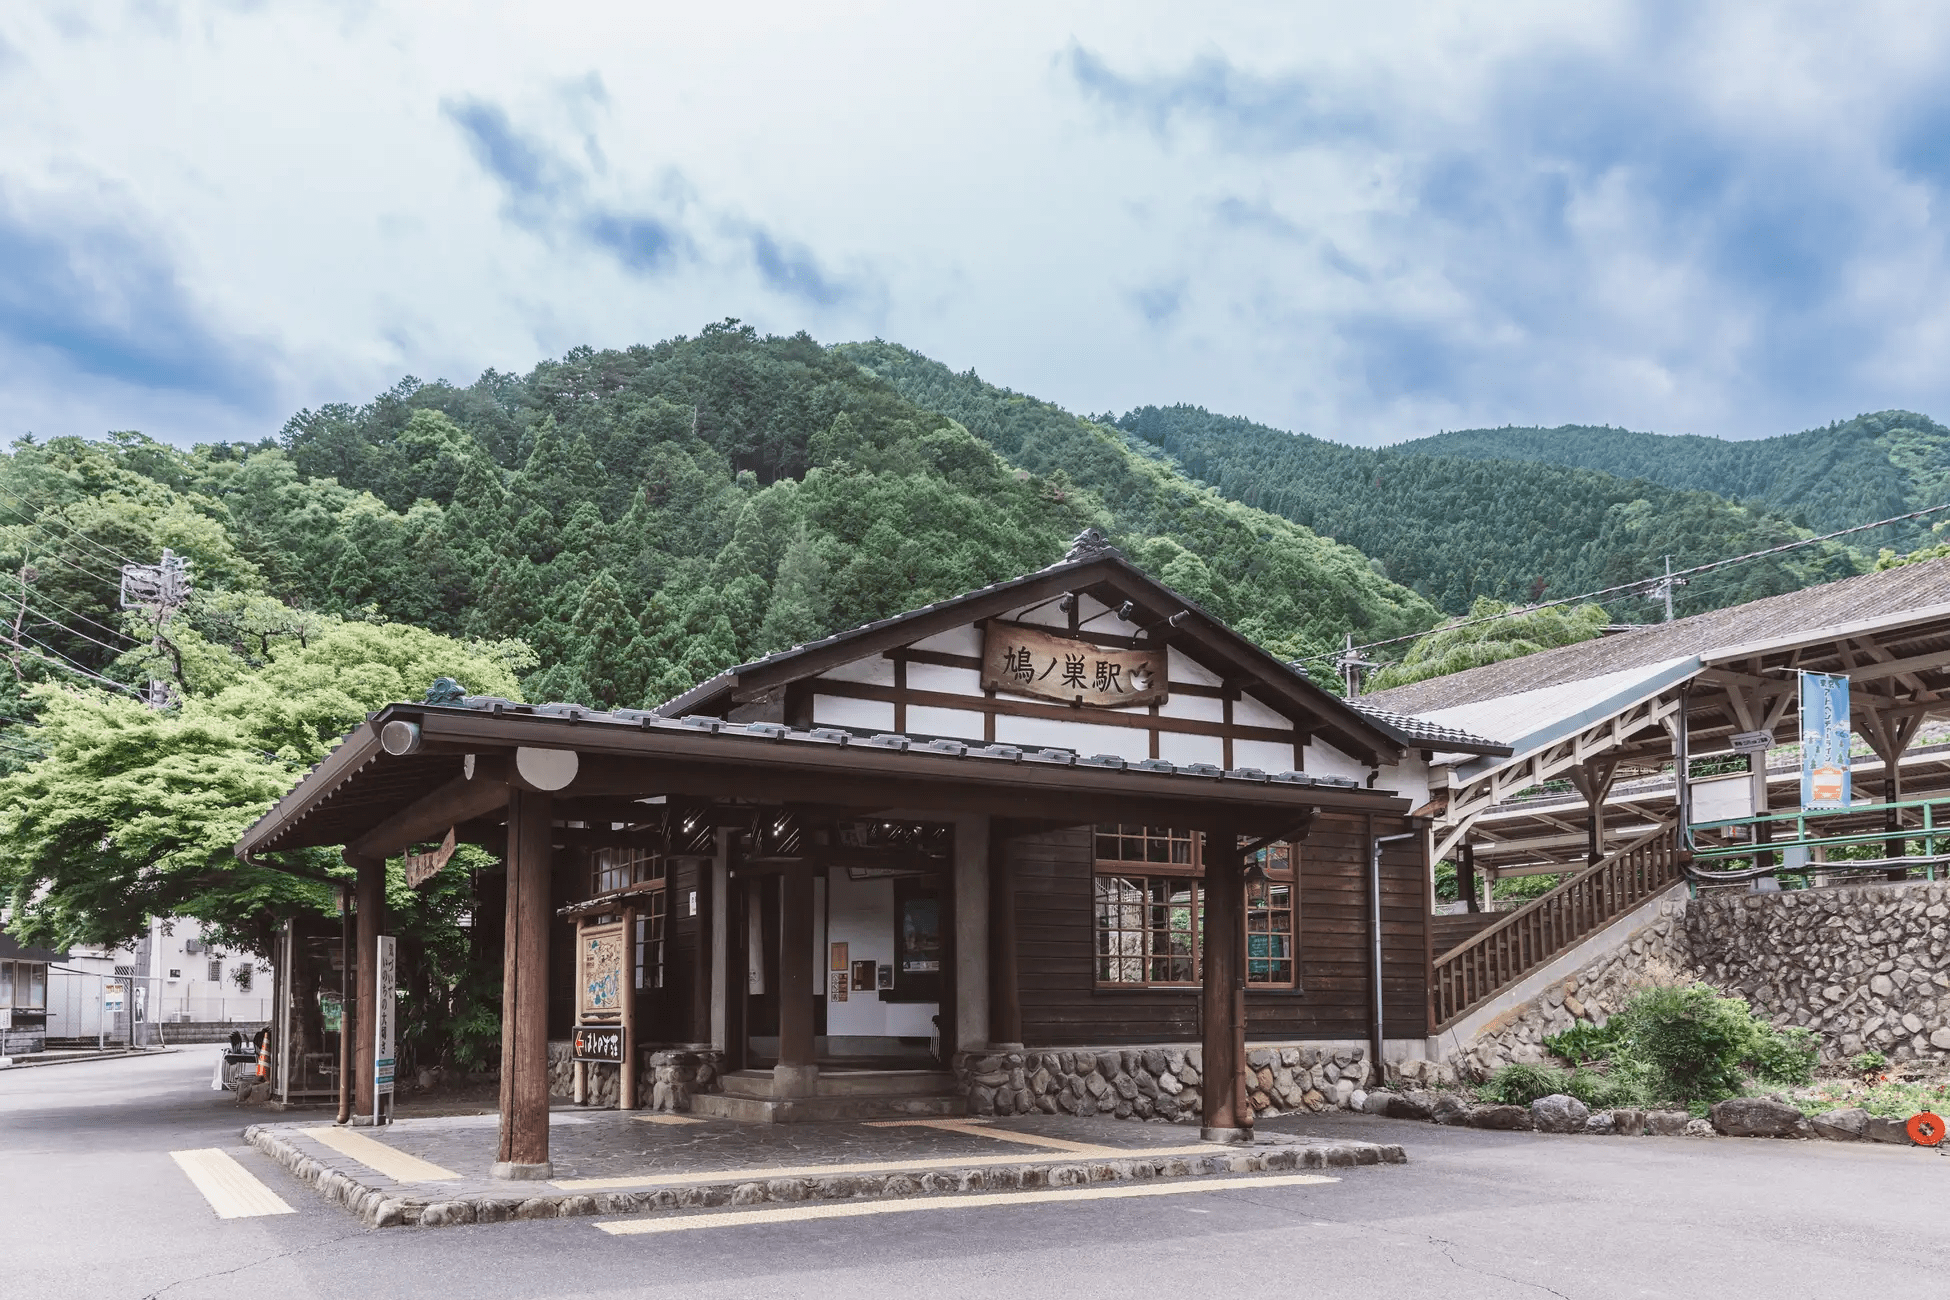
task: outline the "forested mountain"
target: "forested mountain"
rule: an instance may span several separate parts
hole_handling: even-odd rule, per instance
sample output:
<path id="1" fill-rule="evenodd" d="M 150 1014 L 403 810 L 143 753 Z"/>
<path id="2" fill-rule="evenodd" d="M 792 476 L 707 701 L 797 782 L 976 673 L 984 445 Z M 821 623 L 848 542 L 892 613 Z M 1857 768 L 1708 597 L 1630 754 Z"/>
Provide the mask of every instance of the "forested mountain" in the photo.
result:
<path id="1" fill-rule="evenodd" d="M 1454 431 L 1393 446 L 1397 453 L 1477 459 L 1520 460 L 1591 469 L 1683 489 L 1707 491 L 1758 504 L 1823 533 L 1945 502 L 1950 496 L 1950 430 L 1923 415 L 1887 410 L 1791 435 L 1737 442 L 1693 435 L 1660 435 L 1605 427 L 1567 426 L 1551 429 L 1516 427 Z M 1856 543 L 1873 551 L 1878 545 L 1905 551 L 1928 532 L 1926 520 L 1861 534 Z"/>
<path id="2" fill-rule="evenodd" d="M 1522 602 L 1575 595 L 1644 579 L 1660 572 L 1668 555 L 1677 569 L 1806 537 L 1808 531 L 1765 506 L 1737 504 L 1711 492 L 1685 490 L 1595 470 L 1538 463 L 1353 448 L 1186 406 L 1139 408 L 1114 421 L 1138 450 L 1151 452 L 1233 499 L 1278 514 L 1354 546 L 1374 559 L 1389 577 L 1422 593 L 1446 611 L 1462 613 L 1478 598 Z M 1677 592 L 1676 607 L 1683 614 L 1733 604 L 1860 572 L 1870 562 L 1863 552 L 1831 543 L 1705 575 Z M 1642 622 L 1656 616 L 1653 605 L 1630 595 L 1605 602 L 1611 618 Z"/>
<path id="3" fill-rule="evenodd" d="M 1050 564 L 1084 526 L 1099 525 L 1141 565 L 1282 654 L 1322 649 L 1350 630 L 1365 638 L 1415 633 L 1439 617 L 1426 601 L 1379 575 L 1361 554 L 1283 519 L 1232 502 L 1129 450 L 1118 432 L 1070 421 L 1061 438 L 987 442 L 861 367 L 855 354 L 724 322 L 696 336 L 620 351 L 576 350 L 521 377 L 491 372 L 467 387 L 406 381 L 367 404 L 301 412 L 274 441 L 180 451 L 134 435 L 18 443 L 0 465 L 0 551 L 7 623 L 20 622 L 17 675 L 59 674 L 61 663 L 126 682 L 175 677 L 185 690 L 213 689 L 315 612 L 404 623 L 480 641 L 528 643 L 527 696 L 610 705 L 658 702 L 733 663 Z M 162 656 L 117 607 L 117 565 L 153 561 L 164 546 L 192 559 L 199 596 L 163 630 Z"/>

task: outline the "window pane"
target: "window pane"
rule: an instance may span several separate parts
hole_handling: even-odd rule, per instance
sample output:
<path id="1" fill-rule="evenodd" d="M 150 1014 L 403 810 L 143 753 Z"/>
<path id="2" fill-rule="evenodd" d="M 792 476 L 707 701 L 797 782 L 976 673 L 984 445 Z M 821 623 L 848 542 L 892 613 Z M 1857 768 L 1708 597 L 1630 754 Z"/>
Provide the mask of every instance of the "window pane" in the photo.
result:
<path id="1" fill-rule="evenodd" d="M 39 964 L 34 964 L 29 968 L 31 984 L 25 1005 L 35 1008 L 44 1008 L 46 1003 L 46 966 Z"/>
<path id="2" fill-rule="evenodd" d="M 14 964 L 10 962 L 0 962 L 0 1007 L 10 1007 L 14 1005 L 13 992 L 13 978 Z"/>
<path id="3" fill-rule="evenodd" d="M 1144 888 L 1141 881 L 1119 876 L 1098 876 L 1095 880 L 1095 912 L 1097 980 L 1108 983 L 1142 983 L 1144 979 Z"/>

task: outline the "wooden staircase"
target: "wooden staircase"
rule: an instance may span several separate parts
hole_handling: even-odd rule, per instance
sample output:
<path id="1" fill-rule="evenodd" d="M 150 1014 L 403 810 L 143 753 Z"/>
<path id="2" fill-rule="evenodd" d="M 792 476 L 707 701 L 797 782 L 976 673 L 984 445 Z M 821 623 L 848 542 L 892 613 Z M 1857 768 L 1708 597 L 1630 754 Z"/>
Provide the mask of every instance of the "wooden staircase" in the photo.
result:
<path id="1" fill-rule="evenodd" d="M 1468 917 L 1488 923 L 1442 951 L 1442 929 L 1436 929 L 1438 955 L 1434 958 L 1430 987 L 1432 1033 L 1439 1033 L 1454 1025 L 1483 1003 L 1673 885 L 1681 878 L 1676 836 L 1670 829 L 1632 845 L 1561 882 L 1558 886 L 1514 912 Z M 1457 922 L 1464 917 L 1438 917 L 1436 922 Z"/>

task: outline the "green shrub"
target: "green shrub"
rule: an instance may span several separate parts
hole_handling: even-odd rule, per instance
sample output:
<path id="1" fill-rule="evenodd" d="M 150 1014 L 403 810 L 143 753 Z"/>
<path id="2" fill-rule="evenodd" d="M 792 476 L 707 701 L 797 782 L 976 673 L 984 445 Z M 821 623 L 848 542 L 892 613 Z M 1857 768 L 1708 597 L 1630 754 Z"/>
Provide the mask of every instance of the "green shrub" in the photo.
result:
<path id="1" fill-rule="evenodd" d="M 1518 1063 L 1499 1068 L 1478 1090 L 1479 1097 L 1485 1102 L 1526 1106 L 1538 1098 L 1566 1092 L 1570 1083 L 1570 1076 L 1555 1067 L 1539 1064 Z"/>
<path id="2" fill-rule="evenodd" d="M 1885 1054 L 1876 1050 L 1870 1050 L 1858 1054 L 1850 1059 L 1850 1065 L 1857 1073 L 1867 1076 L 1883 1073 L 1887 1069 L 1889 1062 Z"/>
<path id="3" fill-rule="evenodd" d="M 1575 1065 L 1609 1058 L 1617 1047 L 1619 1034 L 1612 1026 L 1601 1027 L 1580 1021 L 1560 1033 L 1543 1038 L 1544 1046 L 1558 1056 L 1571 1062 Z"/>
<path id="4" fill-rule="evenodd" d="M 1802 1049 L 1784 1039 L 1779 1049 L 1767 1046 L 1764 1039 L 1778 1037 L 1770 1027 L 1754 1018 L 1743 999 L 1720 997 L 1709 985 L 1697 984 L 1686 987 L 1661 987 L 1642 991 L 1612 1023 L 1620 1038 L 1613 1059 L 1621 1058 L 1643 1077 L 1653 1097 L 1688 1103 L 1713 1102 L 1740 1093 L 1746 1069 L 1755 1066 L 1761 1057 L 1790 1070 Z"/>
<path id="5" fill-rule="evenodd" d="M 1595 1111 L 1623 1107 L 1642 1107 L 1648 1104 L 1650 1092 L 1642 1073 L 1626 1064 L 1605 1073 L 1582 1066 L 1571 1072 L 1565 1091 Z"/>
<path id="6" fill-rule="evenodd" d="M 1762 1081 L 1787 1086 L 1803 1086 L 1813 1082 L 1818 1055 L 1818 1038 L 1806 1029 L 1792 1028 L 1781 1030 L 1758 1028 L 1755 1037 L 1755 1048 L 1751 1063 L 1755 1076 Z"/>

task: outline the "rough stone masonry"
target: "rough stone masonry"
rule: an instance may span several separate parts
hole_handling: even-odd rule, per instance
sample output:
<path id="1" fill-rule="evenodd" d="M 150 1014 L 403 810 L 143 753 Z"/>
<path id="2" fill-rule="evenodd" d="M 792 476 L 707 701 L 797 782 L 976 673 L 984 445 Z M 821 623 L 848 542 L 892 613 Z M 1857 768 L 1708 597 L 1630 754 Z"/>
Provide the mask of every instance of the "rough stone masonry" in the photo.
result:
<path id="1" fill-rule="evenodd" d="M 1458 1073 L 1481 1079 L 1503 1064 L 1546 1059 L 1542 1039 L 1582 1021 L 1601 1025 L 1645 986 L 1702 981 L 1728 995 L 1743 997 L 1776 1027 L 1801 1027 L 1817 1034 L 1824 1059 L 1845 1059 L 1872 1047 L 1897 1060 L 1950 1058 L 1950 884 L 1918 881 L 1835 886 L 1777 893 L 1728 892 L 1667 904 L 1660 917 L 1619 946 L 1486 1026 L 1473 1042 L 1453 1046 Z"/>

